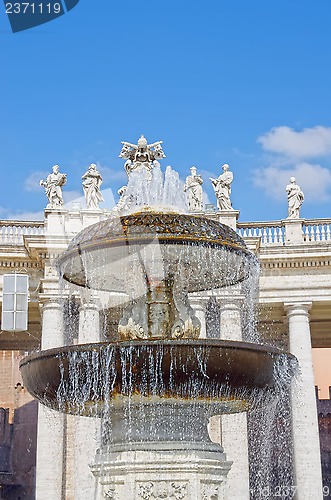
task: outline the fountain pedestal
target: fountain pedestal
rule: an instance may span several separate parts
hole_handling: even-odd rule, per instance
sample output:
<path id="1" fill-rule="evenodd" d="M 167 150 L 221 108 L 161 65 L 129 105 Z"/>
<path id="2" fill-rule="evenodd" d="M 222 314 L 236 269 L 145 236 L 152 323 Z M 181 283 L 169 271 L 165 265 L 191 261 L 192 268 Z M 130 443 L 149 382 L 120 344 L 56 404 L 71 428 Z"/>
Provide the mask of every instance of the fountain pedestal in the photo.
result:
<path id="1" fill-rule="evenodd" d="M 99 483 L 98 500 L 109 498 L 115 500 L 179 499 L 196 500 L 206 499 L 211 500 L 224 500 L 224 487 L 227 475 L 231 466 L 231 462 L 227 462 L 225 455 L 220 447 L 217 451 L 212 444 L 207 446 L 202 450 L 188 448 L 186 443 L 170 443 L 168 448 L 158 449 L 159 443 L 150 443 L 150 449 L 142 450 L 115 451 L 110 452 L 91 468 Z"/>
<path id="2" fill-rule="evenodd" d="M 95 463 L 91 469 L 98 482 L 98 500 L 108 498 L 119 500 L 163 499 L 212 500 L 225 500 L 225 488 L 226 478 L 232 464 L 227 459 L 221 446 L 210 441 L 206 425 L 210 411 L 206 405 L 175 401 L 140 405 L 129 404 L 112 412 L 105 421 L 112 437 L 105 431 L 104 442 L 96 457 Z"/>

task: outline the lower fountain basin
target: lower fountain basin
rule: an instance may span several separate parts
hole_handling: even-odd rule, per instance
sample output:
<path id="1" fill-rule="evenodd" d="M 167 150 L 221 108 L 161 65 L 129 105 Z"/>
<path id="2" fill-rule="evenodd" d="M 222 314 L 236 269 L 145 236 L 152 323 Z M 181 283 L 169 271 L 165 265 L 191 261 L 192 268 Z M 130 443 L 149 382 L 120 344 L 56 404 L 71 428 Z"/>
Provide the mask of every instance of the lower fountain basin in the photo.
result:
<path id="1" fill-rule="evenodd" d="M 245 410 L 255 401 L 260 392 L 272 392 L 276 385 L 280 383 L 280 372 L 282 383 L 289 383 L 296 367 L 296 358 L 275 348 L 242 342 L 201 339 L 197 340 L 176 340 L 136 341 L 86 344 L 56 348 L 32 354 L 22 360 L 20 366 L 24 385 L 32 396 L 48 407 L 67 413 L 91 416 L 101 416 L 117 403 L 122 406 L 123 396 L 156 402 L 163 398 L 190 402 L 195 401 L 207 403 L 214 408 L 214 412 L 231 413 Z"/>

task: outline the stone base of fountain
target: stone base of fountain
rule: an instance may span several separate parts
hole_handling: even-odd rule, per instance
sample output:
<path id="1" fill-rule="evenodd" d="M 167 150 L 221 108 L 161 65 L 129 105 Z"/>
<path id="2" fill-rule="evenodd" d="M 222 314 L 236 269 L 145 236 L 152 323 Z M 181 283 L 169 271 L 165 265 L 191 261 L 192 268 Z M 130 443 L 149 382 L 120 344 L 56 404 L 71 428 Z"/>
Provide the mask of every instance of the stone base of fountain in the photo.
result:
<path id="1" fill-rule="evenodd" d="M 227 461 L 221 447 L 212 443 L 206 444 L 200 449 L 192 447 L 192 443 L 180 442 L 172 442 L 166 443 L 150 442 L 144 445 L 144 449 L 131 449 L 120 451 L 109 451 L 106 455 L 100 454 L 95 465 L 91 466 L 91 470 L 98 481 L 99 490 L 96 498 L 100 500 L 106 498 L 116 500 L 180 499 L 187 500 L 219 500 L 225 498 L 225 490 L 226 478 L 232 463 Z"/>
<path id="2" fill-rule="evenodd" d="M 119 500 L 164 499 L 179 499 L 196 500 L 207 499 L 220 500 L 225 498 L 225 490 L 226 478 L 232 463 L 226 460 L 226 456 L 221 446 L 211 442 L 207 429 L 208 419 L 212 411 L 209 406 L 200 402 L 167 400 L 148 401 L 144 398 L 124 398 L 116 409 L 112 408 L 104 420 L 103 444 L 97 454 L 95 462 L 91 469 L 98 482 L 98 492 L 97 499 L 109 498 Z"/>

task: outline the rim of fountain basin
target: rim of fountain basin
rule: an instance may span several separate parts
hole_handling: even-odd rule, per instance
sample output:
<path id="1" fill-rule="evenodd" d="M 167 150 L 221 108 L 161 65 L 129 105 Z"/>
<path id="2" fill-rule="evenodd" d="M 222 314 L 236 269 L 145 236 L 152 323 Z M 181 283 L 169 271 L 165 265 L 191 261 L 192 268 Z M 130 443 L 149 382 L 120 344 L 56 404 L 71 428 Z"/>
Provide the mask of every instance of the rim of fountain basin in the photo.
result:
<path id="1" fill-rule="evenodd" d="M 120 215 L 115 214 L 103 221 L 92 224 L 78 233 L 69 244 L 67 250 L 59 257 L 59 262 L 66 261 L 71 253 L 75 253 L 77 248 L 86 249 L 102 243 L 108 244 L 112 243 L 116 246 L 129 238 L 136 241 L 145 235 L 146 239 L 149 240 L 157 235 L 159 239 L 170 241 L 174 240 L 196 242 L 209 245 L 214 247 L 223 246 L 239 251 L 251 256 L 252 252 L 247 247 L 243 239 L 230 227 L 215 220 L 199 215 L 157 210 L 151 208 L 132 213 Z M 186 221 L 190 226 L 185 226 Z"/>
<path id="2" fill-rule="evenodd" d="M 209 268 L 208 272 L 213 274 L 205 288 L 206 281 L 198 285 L 193 279 L 190 291 L 199 291 L 212 288 L 211 284 L 214 278 L 217 288 L 238 283 L 248 277 L 248 270 L 245 265 L 258 262 L 256 257 L 247 247 L 243 239 L 230 227 L 217 221 L 200 215 L 171 212 L 166 212 L 148 207 L 137 212 L 121 215 L 115 214 L 105 220 L 89 226 L 76 235 L 70 243 L 68 247 L 59 258 L 57 264 L 61 274 L 66 281 L 83 287 L 106 290 L 114 288 L 104 283 L 96 285 L 89 283 L 82 256 L 105 249 L 110 251 L 112 255 L 107 255 L 107 265 L 112 264 L 123 258 L 125 253 L 135 252 L 135 245 L 142 247 L 151 243 L 159 243 L 162 250 L 169 245 L 190 247 L 191 251 L 205 251 L 212 249 L 228 251 L 228 255 L 241 257 L 242 261 L 237 263 L 235 277 L 231 280 L 228 274 L 222 276 L 222 270 Z M 243 269 L 238 270 L 239 264 L 244 265 Z M 93 267 L 93 263 L 88 264 Z"/>
<path id="3" fill-rule="evenodd" d="M 207 339 L 185 340 L 130 341 L 108 342 L 76 345 L 50 349 L 29 355 L 21 361 L 20 366 L 24 384 L 28 391 L 42 403 L 54 409 L 69 413 L 93 416 L 103 414 L 105 405 L 112 404 L 119 397 L 146 397 L 146 401 L 154 402 L 161 398 L 165 401 L 190 402 L 194 401 L 208 404 L 214 414 L 228 402 L 228 413 L 243 411 L 249 407 L 260 392 L 272 392 L 277 384 L 275 376 L 275 363 L 285 358 L 291 377 L 295 371 L 295 357 L 276 348 L 252 343 Z M 154 380 L 152 374 L 154 369 L 160 370 Z M 94 374 L 88 367 L 91 362 Z M 129 381 L 132 385 L 128 389 Z"/>

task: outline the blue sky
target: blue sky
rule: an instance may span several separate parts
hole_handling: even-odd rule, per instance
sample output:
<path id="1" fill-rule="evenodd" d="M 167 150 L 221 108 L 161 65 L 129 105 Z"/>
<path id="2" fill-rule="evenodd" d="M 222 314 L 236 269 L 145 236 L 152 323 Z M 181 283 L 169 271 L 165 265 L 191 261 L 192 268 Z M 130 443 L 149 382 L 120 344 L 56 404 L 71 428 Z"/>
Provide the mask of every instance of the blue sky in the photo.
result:
<path id="1" fill-rule="evenodd" d="M 118 158 L 122 139 L 134 143 L 143 132 L 150 143 L 161 139 L 166 157 L 162 162 L 163 169 L 170 164 L 184 179 L 193 164 L 203 176 L 205 189 L 211 202 L 216 202 L 208 177 L 220 175 L 222 163 L 229 163 L 234 174 L 232 193 L 233 206 L 241 211 L 240 221 L 275 220 L 287 217 L 286 183 L 294 174 L 306 197 L 300 216 L 308 218 L 331 217 L 331 68 L 331 4 L 329 0 L 314 2 L 303 0 L 208 0 L 204 2 L 182 0 L 162 2 L 142 1 L 81 0 L 77 6 L 59 19 L 30 30 L 12 34 L 4 8 L 0 7 L 0 58 L 1 116 L 0 153 L 1 182 L 0 218 L 40 216 L 47 202 L 44 191 L 38 184 L 56 162 L 69 178 L 64 191 L 67 201 L 82 195 L 81 177 L 91 162 L 97 162 L 104 178 L 103 187 L 114 192 L 125 183 L 123 160 Z"/>

